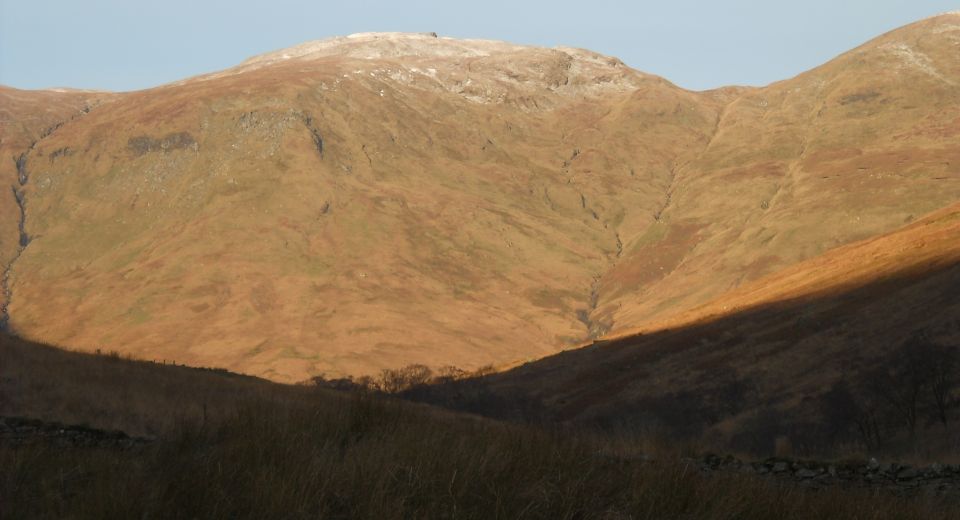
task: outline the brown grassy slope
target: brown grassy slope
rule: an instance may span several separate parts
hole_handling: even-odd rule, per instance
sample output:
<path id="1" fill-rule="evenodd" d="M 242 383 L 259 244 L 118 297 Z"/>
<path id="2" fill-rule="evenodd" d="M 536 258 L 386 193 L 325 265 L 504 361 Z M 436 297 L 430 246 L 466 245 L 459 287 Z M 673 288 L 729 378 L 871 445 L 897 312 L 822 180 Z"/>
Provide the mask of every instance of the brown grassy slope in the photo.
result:
<path id="1" fill-rule="evenodd" d="M 747 285 L 685 315 L 618 338 L 534 362 L 490 378 L 490 384 L 505 394 L 530 396 L 540 400 L 551 417 L 568 420 L 595 420 L 654 428 L 663 409 L 654 403 L 668 395 L 689 393 L 705 402 L 718 401 L 722 407 L 738 401 L 722 393 L 731 383 L 744 382 L 756 389 L 727 414 L 706 420 L 694 410 L 684 420 L 691 425 L 703 421 L 720 439 L 734 432 L 763 409 L 798 422 L 818 419 L 805 415 L 834 382 L 852 378 L 884 361 L 887 352 L 905 342 L 915 331 L 924 331 L 935 341 L 950 346 L 960 342 L 960 207 L 955 204 L 893 233 L 845 246 Z M 791 436 L 789 430 L 773 433 Z"/>
<path id="2" fill-rule="evenodd" d="M 15 254 L 19 246 L 19 211 L 12 192 L 12 188 L 19 186 L 17 163 L 33 144 L 51 131 L 59 124 L 82 113 L 84 109 L 107 98 L 108 94 L 77 91 L 26 91 L 0 86 L 0 266 L 6 267 Z M 6 294 L 0 290 L 0 306 L 5 305 Z"/>
<path id="3" fill-rule="evenodd" d="M 663 222 L 634 242 L 626 241 L 624 258 L 603 277 L 597 320 L 612 322 L 615 330 L 624 330 L 700 304 L 746 282 L 841 245 L 889 231 L 960 198 L 960 149 L 955 144 L 960 135 L 960 15 L 952 14 L 928 19 L 886 34 L 811 71 L 764 88 L 743 91 L 721 111 L 713 137 L 703 153 L 679 167 L 669 207 L 663 213 Z"/>
<path id="4" fill-rule="evenodd" d="M 133 433 L 162 433 L 157 442 L 131 449 L 65 446 L 57 443 L 11 446 L 0 439 L 0 517 L 9 518 L 123 518 L 148 516 L 166 518 L 552 518 L 738 518 L 926 519 L 949 518 L 951 503 L 924 498 L 900 499 L 835 488 L 816 493 L 744 477 L 718 475 L 707 479 L 669 457 L 661 463 L 642 463 L 616 458 L 624 446 L 596 437 L 582 437 L 569 431 L 559 434 L 445 413 L 390 399 L 332 394 L 313 389 L 284 387 L 253 378 L 74 353 L 0 337 L 0 398 L 0 414 L 37 414 L 49 420 L 82 421 L 96 427 L 122 427 Z M 22 376 L 26 385 L 11 390 L 11 377 Z M 199 406 L 209 404 L 209 420 L 202 424 Z"/>

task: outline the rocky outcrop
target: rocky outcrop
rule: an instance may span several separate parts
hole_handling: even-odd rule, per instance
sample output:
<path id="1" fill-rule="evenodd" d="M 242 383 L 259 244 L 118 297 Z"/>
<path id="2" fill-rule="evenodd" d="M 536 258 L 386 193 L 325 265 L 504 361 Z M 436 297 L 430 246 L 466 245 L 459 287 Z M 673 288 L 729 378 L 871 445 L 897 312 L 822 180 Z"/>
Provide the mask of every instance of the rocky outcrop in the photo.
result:
<path id="1" fill-rule="evenodd" d="M 170 151 L 191 148 L 195 149 L 197 144 L 192 135 L 186 132 L 177 132 L 168 134 L 163 137 L 158 139 L 143 135 L 130 138 L 127 145 L 129 150 L 138 156 L 144 155 L 151 152 L 165 151 Z"/>
<path id="2" fill-rule="evenodd" d="M 262 68 L 339 60 L 352 62 L 349 73 L 324 84 L 324 89 L 335 90 L 346 80 L 356 77 L 382 81 L 380 95 L 392 88 L 438 90 L 453 93 L 473 103 L 486 104 L 511 104 L 523 111 L 548 109 L 556 106 L 556 96 L 570 100 L 586 96 L 597 97 L 635 89 L 651 77 L 626 67 L 619 59 L 582 49 L 561 47 L 551 49 L 519 45 L 498 41 L 439 37 L 433 33 L 394 33 L 363 33 L 309 42 L 250 58 L 236 67 L 201 77 L 205 82 L 219 77 L 254 72 Z"/>
<path id="3" fill-rule="evenodd" d="M 28 176 L 26 168 L 26 162 L 29 151 L 22 153 L 14 159 L 16 169 L 18 176 L 18 181 L 21 186 L 26 184 Z"/>
<path id="4" fill-rule="evenodd" d="M 12 190 L 15 201 L 19 211 L 19 220 L 18 224 L 19 232 L 19 246 L 21 250 L 27 246 L 31 240 L 25 228 L 26 216 L 26 205 L 24 192 L 13 186 Z"/>
<path id="5" fill-rule="evenodd" d="M 307 114 L 303 114 L 301 117 L 304 124 L 310 133 L 315 147 L 321 159 L 323 158 L 324 148 L 324 142 L 319 130 L 316 126 L 313 117 Z"/>
<path id="6" fill-rule="evenodd" d="M 920 467 L 895 463 L 881 463 L 876 460 L 827 462 L 776 457 L 754 462 L 742 461 L 732 456 L 721 456 L 710 454 L 697 458 L 685 459 L 683 463 L 696 468 L 703 474 L 736 473 L 749 474 L 784 482 L 790 482 L 812 489 L 822 489 L 835 486 L 883 490 L 898 495 L 947 495 L 960 499 L 960 465 L 936 464 Z"/>
<path id="7" fill-rule="evenodd" d="M 9 305 L 12 299 L 12 290 L 10 278 L 13 266 L 20 257 L 24 250 L 29 244 L 31 239 L 26 230 L 26 204 L 25 195 L 22 187 L 27 183 L 28 179 L 26 168 L 26 159 L 29 152 L 25 152 L 16 159 L 16 163 L 19 179 L 20 188 L 16 185 L 11 186 L 12 193 L 18 212 L 18 225 L 19 237 L 17 247 L 11 259 L 3 269 L 2 275 L 0 275 L 0 289 L 3 295 L 3 301 L 0 307 L 0 330 L 8 331 L 10 318 L 9 313 Z"/>
<path id="8" fill-rule="evenodd" d="M 0 446 L 19 446 L 39 444 L 45 444 L 63 447 L 87 447 L 127 449 L 145 445 L 153 441 L 143 438 L 131 437 L 121 431 L 106 431 L 79 425 L 65 425 L 58 423 L 15 417 L 0 417 Z"/>
<path id="9" fill-rule="evenodd" d="M 31 238 L 26 231 L 26 204 L 24 192 L 15 186 L 12 186 L 12 193 L 19 212 L 18 226 L 19 234 L 18 245 L 13 256 L 3 270 L 2 275 L 0 275 L 0 289 L 4 297 L 2 305 L 0 308 L 0 330 L 8 331 L 9 325 L 9 304 L 12 298 L 12 290 L 10 278 L 13 266 L 22 254 L 25 248 L 29 245 Z"/>
<path id="10" fill-rule="evenodd" d="M 27 162 L 29 155 L 35 148 L 39 140 L 32 142 L 27 150 L 14 158 L 18 183 L 11 186 L 12 194 L 18 210 L 18 229 L 19 235 L 17 247 L 12 257 L 3 269 L 2 275 L 0 275 L 0 289 L 3 295 L 3 301 L 0 307 L 0 330 L 11 332 L 9 325 L 10 319 L 9 306 L 13 296 L 10 277 L 14 266 L 31 240 L 26 230 L 26 201 L 24 189 L 29 179 L 29 174 L 27 168 Z M 41 135 L 42 139 L 64 124 L 60 122 L 44 131 Z"/>

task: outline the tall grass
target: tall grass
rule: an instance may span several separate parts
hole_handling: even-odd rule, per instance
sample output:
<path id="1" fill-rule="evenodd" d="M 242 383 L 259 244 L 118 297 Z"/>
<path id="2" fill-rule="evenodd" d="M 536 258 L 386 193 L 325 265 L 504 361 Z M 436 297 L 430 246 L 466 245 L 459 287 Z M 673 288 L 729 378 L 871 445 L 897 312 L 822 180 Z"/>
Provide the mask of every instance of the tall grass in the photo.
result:
<path id="1" fill-rule="evenodd" d="M 28 518 L 399 518 L 700 519 L 920 519 L 957 518 L 942 504 L 837 489 L 814 493 L 745 476 L 702 476 L 678 462 L 677 445 L 643 444 L 633 436 L 613 437 L 597 431 L 589 435 L 572 430 L 547 431 L 533 426 L 512 425 L 362 392 L 347 394 L 303 386 L 291 387 L 228 374 L 68 352 L 0 335 L 0 415 L 20 415 L 125 431 L 158 439 L 149 445 L 127 450 L 96 448 L 59 447 L 54 443 L 13 446 L 0 444 L 0 520 Z M 659 450 L 658 463 L 639 463 L 635 455 Z"/>
<path id="2" fill-rule="evenodd" d="M 339 397 L 322 394 L 315 400 L 262 402 L 243 407 L 218 423 L 183 423 L 168 436 L 147 447 L 125 450 L 64 448 L 51 445 L 0 447 L 0 518 L 319 518 L 432 519 L 436 518 L 651 519 L 687 518 L 748 519 L 951 519 L 950 511 L 934 503 L 837 490 L 816 493 L 739 476 L 703 477 L 678 462 L 640 463 L 608 456 L 602 439 L 581 437 L 437 412 L 386 398 L 360 394 Z"/>

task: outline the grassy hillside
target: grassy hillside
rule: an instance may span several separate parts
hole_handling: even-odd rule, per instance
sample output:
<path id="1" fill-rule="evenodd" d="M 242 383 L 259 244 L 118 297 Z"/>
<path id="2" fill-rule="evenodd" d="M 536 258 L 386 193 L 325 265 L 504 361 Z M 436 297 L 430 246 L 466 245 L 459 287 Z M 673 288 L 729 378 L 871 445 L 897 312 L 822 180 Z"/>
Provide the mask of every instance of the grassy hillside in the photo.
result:
<path id="1" fill-rule="evenodd" d="M 611 322 L 614 335 L 702 304 L 734 288 L 844 244 L 882 234 L 960 199 L 960 150 L 952 144 L 960 135 L 960 60 L 955 47 L 960 35 L 959 15 L 953 14 L 927 19 L 884 34 L 812 70 L 765 87 L 740 91 L 720 110 L 709 144 L 689 162 L 679 163 L 669 205 L 661 212 L 656 232 L 647 231 L 636 243 L 626 239 L 625 255 L 601 279 L 595 320 Z"/>
<path id="2" fill-rule="evenodd" d="M 53 94 L 13 92 L 0 97 L 0 108 L 19 122 L 62 117 L 56 130 L 4 142 L 4 152 L 19 159 L 25 182 L 0 200 L 11 330 L 39 341 L 90 351 L 116 348 L 144 359 L 220 367 L 290 383 L 323 373 L 359 375 L 413 363 L 469 368 L 534 360 L 606 335 L 619 335 L 706 303 L 725 292 L 841 245 L 887 232 L 960 198 L 956 140 L 960 123 L 960 65 L 956 51 L 957 15 L 943 15 L 888 33 L 810 72 L 770 86 L 691 92 L 596 53 L 409 35 L 369 35 L 307 44 L 252 60 L 232 69 L 139 92 L 112 95 L 81 117 L 51 106 Z M 14 160 L 0 166 L 13 180 Z M 19 226 L 27 246 L 19 252 Z"/>

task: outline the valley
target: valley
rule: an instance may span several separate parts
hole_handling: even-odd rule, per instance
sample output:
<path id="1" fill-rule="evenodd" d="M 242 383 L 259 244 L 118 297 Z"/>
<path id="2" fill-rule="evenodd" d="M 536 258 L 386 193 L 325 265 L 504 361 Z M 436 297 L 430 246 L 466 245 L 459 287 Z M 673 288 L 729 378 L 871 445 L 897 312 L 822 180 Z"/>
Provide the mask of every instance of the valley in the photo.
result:
<path id="1" fill-rule="evenodd" d="M 895 29 L 792 78 L 770 84 L 691 91 L 592 50 L 445 37 L 434 33 L 360 33 L 304 43 L 252 57 L 232 67 L 137 91 L 0 90 L 0 518 L 583 518 L 890 519 L 956 518 L 960 476 L 960 119 L 960 14 L 953 11 Z"/>
<path id="2" fill-rule="evenodd" d="M 364 375 L 413 363 L 457 367 L 509 366 L 658 323 L 717 298 L 728 291 L 841 245 L 890 231 L 960 198 L 957 100 L 960 79 L 954 15 L 943 15 L 891 32 L 800 76 L 765 87 L 690 92 L 604 56 L 577 49 L 544 49 L 423 34 L 364 34 L 302 45 L 251 59 L 232 69 L 125 94 L 4 90 L 1 106 L 18 124 L 3 126 L 4 172 L 14 193 L 4 198 L 5 318 L 9 331 L 44 342 L 87 351 L 114 348 L 143 359 L 216 366 L 290 383 L 318 375 Z"/>

